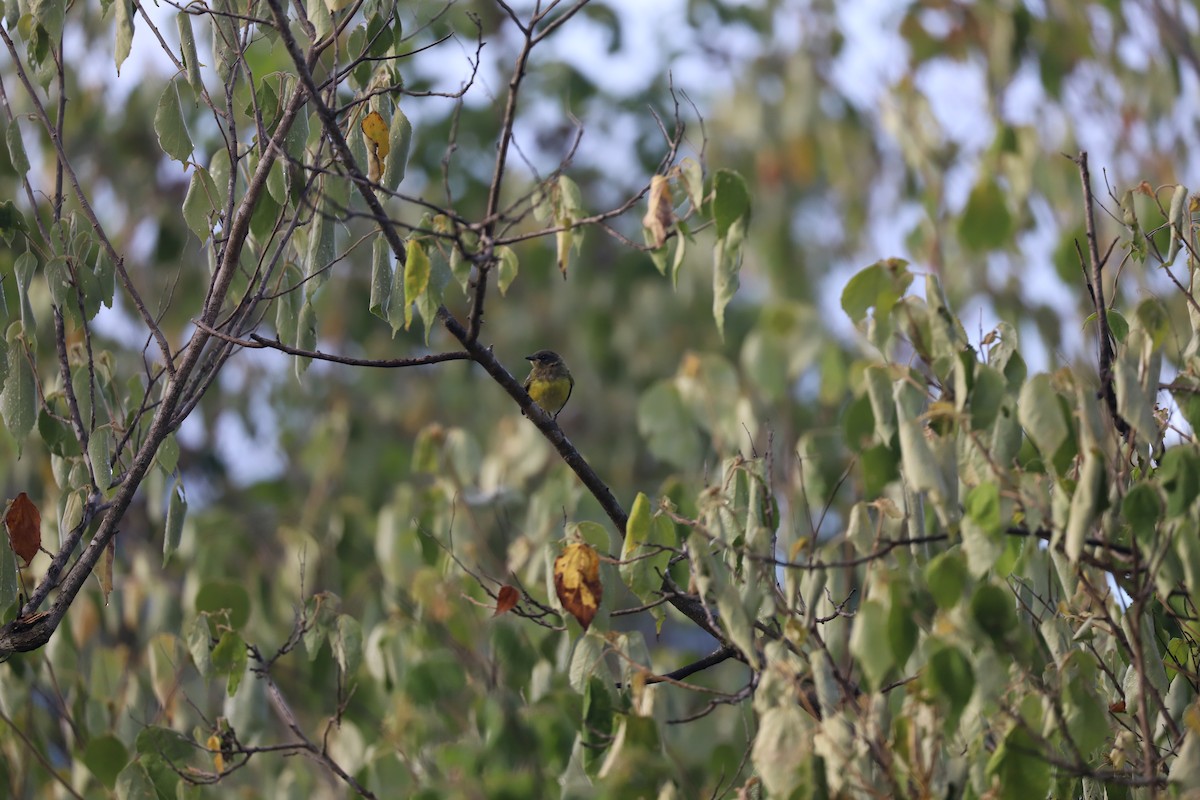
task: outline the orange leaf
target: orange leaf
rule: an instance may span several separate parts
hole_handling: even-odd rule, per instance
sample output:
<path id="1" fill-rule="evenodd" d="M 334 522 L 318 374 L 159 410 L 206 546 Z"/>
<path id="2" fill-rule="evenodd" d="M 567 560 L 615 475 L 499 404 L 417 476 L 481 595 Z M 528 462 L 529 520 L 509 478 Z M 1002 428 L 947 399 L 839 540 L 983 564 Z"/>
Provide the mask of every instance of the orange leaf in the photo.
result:
<path id="1" fill-rule="evenodd" d="M 41 521 L 40 512 L 25 492 L 21 492 L 9 505 L 4 517 L 4 523 L 8 533 L 10 544 L 14 552 L 24 560 L 27 567 L 37 553 L 41 545 L 40 527 Z"/>
<path id="2" fill-rule="evenodd" d="M 1111 713 L 1124 713 L 1126 710 L 1126 704 L 1124 700 L 1118 700 L 1110 705 L 1109 709 Z"/>
<path id="3" fill-rule="evenodd" d="M 576 542 L 568 545 L 554 562 L 554 581 L 557 595 L 564 608 L 575 617 L 586 632 L 599 607 L 603 592 L 599 577 L 599 557 L 595 550 L 586 544 Z"/>
<path id="4" fill-rule="evenodd" d="M 497 601 L 497 605 L 493 616 L 498 616 L 509 611 L 516 606 L 520 598 L 519 592 L 514 586 L 506 585 L 499 590 Z"/>

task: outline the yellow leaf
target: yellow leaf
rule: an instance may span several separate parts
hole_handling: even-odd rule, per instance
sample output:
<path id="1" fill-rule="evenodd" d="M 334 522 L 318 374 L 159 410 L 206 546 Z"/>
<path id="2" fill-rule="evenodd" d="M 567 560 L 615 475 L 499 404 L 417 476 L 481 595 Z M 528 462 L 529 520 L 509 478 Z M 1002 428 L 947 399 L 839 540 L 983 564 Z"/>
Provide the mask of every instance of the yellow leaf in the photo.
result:
<path id="1" fill-rule="evenodd" d="M 385 162 L 390 151 L 389 128 L 382 116 L 376 111 L 372 111 L 362 120 L 361 127 L 368 155 L 368 179 L 373 182 L 378 182 L 382 175 Z"/>
<path id="2" fill-rule="evenodd" d="M 215 770 L 218 774 L 224 772 L 224 758 L 221 749 L 221 739 L 214 733 L 208 737 L 206 744 L 206 748 L 213 753 L 213 758 Z"/>
<path id="3" fill-rule="evenodd" d="M 582 627 L 587 630 L 597 611 L 602 598 L 603 591 L 599 578 L 599 557 L 595 550 L 586 544 L 576 542 L 568 545 L 554 562 L 554 581 L 557 595 L 564 608 L 575 617 Z"/>

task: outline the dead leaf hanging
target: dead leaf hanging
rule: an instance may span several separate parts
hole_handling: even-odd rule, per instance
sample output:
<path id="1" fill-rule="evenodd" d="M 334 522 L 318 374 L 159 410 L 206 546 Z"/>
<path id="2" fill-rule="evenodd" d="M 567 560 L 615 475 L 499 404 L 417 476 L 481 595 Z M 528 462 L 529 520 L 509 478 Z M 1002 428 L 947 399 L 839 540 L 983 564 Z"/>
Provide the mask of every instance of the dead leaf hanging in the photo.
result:
<path id="1" fill-rule="evenodd" d="M 25 492 L 21 492 L 9 505 L 4 517 L 4 522 L 13 551 L 25 561 L 25 566 L 29 565 L 41 546 L 40 526 L 41 522 L 40 512 Z"/>
<path id="2" fill-rule="evenodd" d="M 499 616 L 509 611 L 516 606 L 520 598 L 520 593 L 514 586 L 506 585 L 501 587 L 498 593 L 496 609 L 493 616 Z"/>
<path id="3" fill-rule="evenodd" d="M 601 602 L 603 591 L 599 578 L 599 557 L 595 550 L 585 543 L 570 543 L 556 559 L 554 565 L 554 582 L 557 595 L 564 608 L 576 619 L 586 632 L 589 627 Z"/>

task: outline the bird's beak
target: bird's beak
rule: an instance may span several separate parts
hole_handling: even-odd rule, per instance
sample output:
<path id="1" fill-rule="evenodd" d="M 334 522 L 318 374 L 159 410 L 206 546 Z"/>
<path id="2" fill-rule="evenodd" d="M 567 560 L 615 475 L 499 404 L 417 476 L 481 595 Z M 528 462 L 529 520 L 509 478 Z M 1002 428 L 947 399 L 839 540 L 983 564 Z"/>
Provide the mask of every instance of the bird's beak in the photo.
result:
<path id="1" fill-rule="evenodd" d="M 524 357 L 527 360 L 532 361 L 536 361 L 536 356 L 532 355 L 528 355 Z"/>

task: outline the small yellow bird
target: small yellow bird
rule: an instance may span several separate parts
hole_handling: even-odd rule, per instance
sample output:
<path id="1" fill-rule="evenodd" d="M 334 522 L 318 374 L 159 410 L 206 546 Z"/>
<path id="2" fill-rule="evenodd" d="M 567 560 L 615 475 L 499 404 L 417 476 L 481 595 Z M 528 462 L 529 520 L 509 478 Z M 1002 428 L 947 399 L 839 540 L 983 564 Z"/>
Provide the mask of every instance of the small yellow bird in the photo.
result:
<path id="1" fill-rule="evenodd" d="M 540 350 L 525 358 L 533 363 L 531 371 L 524 383 L 524 387 L 534 401 L 544 410 L 556 419 L 572 393 L 574 384 L 573 377 L 559 355 L 551 350 Z"/>

